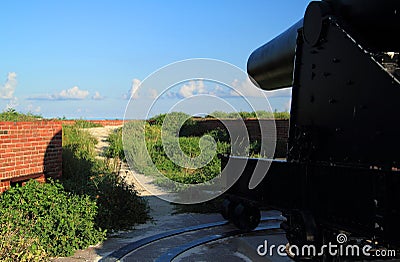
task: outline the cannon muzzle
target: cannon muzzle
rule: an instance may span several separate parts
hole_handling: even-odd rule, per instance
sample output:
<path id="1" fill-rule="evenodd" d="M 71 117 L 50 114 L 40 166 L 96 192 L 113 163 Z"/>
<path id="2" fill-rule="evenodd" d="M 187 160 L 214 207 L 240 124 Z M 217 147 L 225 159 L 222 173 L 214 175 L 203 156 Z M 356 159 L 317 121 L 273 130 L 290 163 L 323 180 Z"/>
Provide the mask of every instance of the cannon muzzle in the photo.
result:
<path id="1" fill-rule="evenodd" d="M 265 90 L 273 90 L 292 86 L 295 54 L 298 30 L 302 28 L 302 35 L 305 43 L 311 46 L 318 46 L 323 38 L 324 34 L 324 20 L 328 17 L 340 24 L 347 33 L 365 48 L 374 52 L 387 51 L 396 52 L 400 52 L 400 41 L 396 35 L 400 28 L 400 1 L 396 0 L 325 0 L 321 1 L 314 1 L 309 4 L 306 10 L 304 18 L 300 20 L 284 32 L 269 42 L 255 50 L 249 57 L 247 65 L 247 70 L 251 79 L 256 85 Z"/>
<path id="2" fill-rule="evenodd" d="M 296 46 L 297 30 L 303 26 L 303 19 L 302 19 L 288 29 L 283 33 L 253 52 L 248 59 L 247 68 L 248 73 L 251 77 L 253 82 L 254 83 L 261 88 L 267 90 L 272 90 L 292 86 L 292 74 L 293 76 L 295 50 Z"/>

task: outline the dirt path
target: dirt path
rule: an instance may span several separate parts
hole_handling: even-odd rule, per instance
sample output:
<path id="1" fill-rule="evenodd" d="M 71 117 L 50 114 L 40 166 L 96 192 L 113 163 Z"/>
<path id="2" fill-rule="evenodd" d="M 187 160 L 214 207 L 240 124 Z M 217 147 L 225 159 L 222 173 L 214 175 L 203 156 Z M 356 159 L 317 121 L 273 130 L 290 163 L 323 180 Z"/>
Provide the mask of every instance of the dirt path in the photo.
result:
<path id="1" fill-rule="evenodd" d="M 120 127 L 118 126 L 106 126 L 104 127 L 88 128 L 84 130 L 86 130 L 98 140 L 98 142 L 95 147 L 98 157 L 102 158 L 102 155 L 104 151 L 109 145 L 107 141 L 109 134 L 118 128 Z"/>

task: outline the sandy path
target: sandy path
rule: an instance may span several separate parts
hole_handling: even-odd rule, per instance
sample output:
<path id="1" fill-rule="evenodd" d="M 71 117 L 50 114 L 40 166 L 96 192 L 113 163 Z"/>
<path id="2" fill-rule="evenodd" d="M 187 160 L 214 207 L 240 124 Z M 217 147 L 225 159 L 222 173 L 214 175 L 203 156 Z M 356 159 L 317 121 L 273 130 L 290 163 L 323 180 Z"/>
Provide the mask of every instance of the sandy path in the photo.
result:
<path id="1" fill-rule="evenodd" d="M 98 156 L 102 158 L 102 155 L 104 151 L 109 145 L 107 141 L 109 134 L 121 126 L 106 126 L 104 127 L 87 128 L 84 130 L 86 130 L 98 140 L 98 142 L 95 147 L 96 152 Z"/>
<path id="2" fill-rule="evenodd" d="M 131 171 L 126 163 L 122 162 L 121 161 L 120 166 L 119 174 L 124 177 L 129 184 L 133 184 L 139 195 L 147 199 L 150 207 L 150 215 L 153 219 L 155 221 L 159 220 L 159 216 L 170 215 L 173 211 L 173 206 L 167 202 L 154 196 L 163 194 L 163 192 L 159 189 L 152 183 L 151 179 L 147 178 L 143 175 L 138 174 Z M 109 134 L 121 126 L 106 126 L 104 127 L 89 128 L 85 130 L 87 130 L 98 140 L 98 144 L 96 146 L 96 151 L 99 158 L 103 158 L 102 155 L 104 151 L 109 145 L 107 141 Z M 141 181 L 145 181 L 143 185 L 139 183 L 135 176 L 141 176 Z M 150 190 L 155 194 L 150 193 L 146 188 Z"/>
<path id="3" fill-rule="evenodd" d="M 147 200 L 150 208 L 150 215 L 154 222 L 160 221 L 162 219 L 166 216 L 171 216 L 174 210 L 172 205 L 168 202 L 158 197 L 160 195 L 164 194 L 164 192 L 160 190 L 157 186 L 152 183 L 152 180 L 145 176 L 140 174 L 135 173 L 135 172 L 130 170 L 127 164 L 123 162 L 121 165 L 120 175 L 124 177 L 129 184 L 133 184 L 135 188 L 138 192 L 138 194 Z M 141 181 L 145 181 L 143 185 L 136 179 L 137 175 L 141 177 Z M 151 192 L 147 191 L 148 188 Z"/>

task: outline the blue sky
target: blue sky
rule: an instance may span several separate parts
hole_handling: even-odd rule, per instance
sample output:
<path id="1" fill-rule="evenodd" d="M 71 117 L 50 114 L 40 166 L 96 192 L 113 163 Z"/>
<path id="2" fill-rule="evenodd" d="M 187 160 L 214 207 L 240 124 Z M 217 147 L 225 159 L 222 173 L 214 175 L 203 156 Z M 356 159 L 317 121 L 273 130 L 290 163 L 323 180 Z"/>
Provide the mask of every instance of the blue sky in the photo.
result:
<path id="1" fill-rule="evenodd" d="M 308 0 L 255 1 L 121 1 L 80 1 L 1 1 L 0 31 L 2 32 L 0 44 L 0 109 L 4 110 L 9 105 L 20 111 L 37 113 L 46 117 L 91 118 L 123 118 L 130 94 L 130 90 L 159 68 L 177 61 L 193 58 L 209 58 L 225 61 L 245 70 L 248 55 L 255 49 L 273 38 L 297 21 L 303 16 Z M 283 110 L 287 108 L 291 92 L 286 91 L 269 99 L 273 109 Z"/>

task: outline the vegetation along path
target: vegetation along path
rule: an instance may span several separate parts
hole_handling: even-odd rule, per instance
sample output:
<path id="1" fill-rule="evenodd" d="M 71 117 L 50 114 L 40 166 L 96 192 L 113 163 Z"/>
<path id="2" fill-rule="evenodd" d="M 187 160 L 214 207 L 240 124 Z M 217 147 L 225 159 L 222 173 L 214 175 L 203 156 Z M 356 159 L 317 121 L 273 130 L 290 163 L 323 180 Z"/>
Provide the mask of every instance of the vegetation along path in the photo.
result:
<path id="1" fill-rule="evenodd" d="M 136 180 L 132 170 L 130 170 L 128 165 L 125 162 L 119 161 L 118 165 L 119 167 L 119 174 L 124 177 L 129 184 L 133 184 L 139 195 L 143 197 L 148 201 L 150 208 L 150 215 L 153 219 L 153 221 L 158 221 L 161 216 L 171 215 L 173 211 L 173 206 L 167 202 L 160 199 L 154 196 L 148 191 Z M 108 139 L 107 139 L 111 132 L 114 132 L 120 126 L 106 126 L 104 127 L 100 127 L 90 128 L 86 129 L 98 140 L 98 144 L 96 146 L 96 150 L 98 157 L 102 157 L 104 151 L 109 146 Z M 151 187 L 151 192 L 159 192 L 154 184 L 153 184 L 148 180 L 145 186 L 147 188 Z M 139 175 L 141 174 L 134 174 Z M 142 177 L 146 178 L 145 176 Z"/>
<path id="2" fill-rule="evenodd" d="M 54 261 L 97 261 L 117 249 L 125 245 L 125 244 L 138 238 L 161 232 L 169 228 L 174 228 L 178 225 L 175 219 L 170 219 L 174 212 L 174 207 L 169 203 L 153 195 L 142 186 L 136 179 L 126 163 L 118 160 L 119 170 L 119 174 L 124 177 L 129 184 L 133 184 L 139 195 L 146 199 L 150 208 L 150 215 L 153 219 L 146 224 L 137 226 L 134 230 L 117 232 L 108 237 L 108 239 L 99 245 L 90 247 L 84 250 L 78 250 L 72 257 L 58 258 L 52 260 Z M 96 145 L 97 158 L 103 158 L 103 152 L 109 147 L 108 137 L 110 134 L 119 128 L 119 126 L 107 126 L 103 127 L 84 128 L 99 141 Z M 189 214 L 181 214 L 179 215 L 175 215 L 177 221 L 183 221 L 180 217 L 189 215 L 188 220 L 197 221 Z M 157 188 L 149 181 L 146 185 L 146 187 L 153 186 L 152 190 L 157 192 Z"/>

